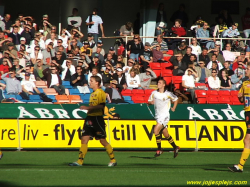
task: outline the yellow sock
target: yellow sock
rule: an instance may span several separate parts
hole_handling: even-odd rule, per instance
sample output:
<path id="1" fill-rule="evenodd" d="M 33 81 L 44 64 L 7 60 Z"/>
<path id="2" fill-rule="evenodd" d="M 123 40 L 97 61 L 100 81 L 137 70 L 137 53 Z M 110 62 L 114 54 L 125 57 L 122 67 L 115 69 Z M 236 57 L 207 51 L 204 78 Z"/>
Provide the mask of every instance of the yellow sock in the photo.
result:
<path id="1" fill-rule="evenodd" d="M 114 155 L 112 146 L 109 144 L 105 147 L 106 149 L 106 151 L 108 155 L 110 158 L 111 162 L 116 162 Z"/>
<path id="2" fill-rule="evenodd" d="M 0 155 L 2 155 L 2 151 L 0 149 Z"/>
<path id="3" fill-rule="evenodd" d="M 79 152 L 79 158 L 77 162 L 78 164 L 82 165 L 84 161 L 84 158 L 86 154 L 88 149 L 87 144 L 81 144 L 81 146 Z"/>
<path id="4" fill-rule="evenodd" d="M 248 158 L 250 153 L 250 149 L 246 148 L 244 148 L 244 149 L 241 156 L 240 161 L 238 165 L 238 167 L 242 170 L 244 165 Z"/>

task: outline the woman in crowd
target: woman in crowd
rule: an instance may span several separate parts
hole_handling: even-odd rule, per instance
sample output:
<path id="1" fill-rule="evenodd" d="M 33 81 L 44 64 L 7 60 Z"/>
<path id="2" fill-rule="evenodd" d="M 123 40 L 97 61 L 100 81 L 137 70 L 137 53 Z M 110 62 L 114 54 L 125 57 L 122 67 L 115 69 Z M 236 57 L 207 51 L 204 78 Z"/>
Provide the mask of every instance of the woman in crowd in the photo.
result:
<path id="1" fill-rule="evenodd" d="M 219 79 L 220 79 L 220 89 L 226 90 L 230 90 L 232 87 L 230 78 L 228 76 L 228 72 L 225 68 L 224 70 L 223 68 L 221 76 Z"/>
<path id="2" fill-rule="evenodd" d="M 139 56 L 140 52 L 144 50 L 144 47 L 140 37 L 138 34 L 135 34 L 134 37 L 134 39 L 128 42 L 127 47 L 127 53 L 130 57 L 129 58 L 134 60 L 138 62 L 139 60 Z"/>
<path id="3" fill-rule="evenodd" d="M 192 38 L 191 41 L 191 45 L 190 46 L 192 49 L 192 54 L 194 54 L 198 57 L 201 53 L 201 47 L 198 45 L 197 38 Z"/>
<path id="4" fill-rule="evenodd" d="M 209 78 L 208 76 L 208 84 L 210 88 L 211 89 L 219 91 L 221 86 L 220 85 L 220 80 L 217 76 L 218 70 L 216 69 L 212 69 L 212 74 Z"/>

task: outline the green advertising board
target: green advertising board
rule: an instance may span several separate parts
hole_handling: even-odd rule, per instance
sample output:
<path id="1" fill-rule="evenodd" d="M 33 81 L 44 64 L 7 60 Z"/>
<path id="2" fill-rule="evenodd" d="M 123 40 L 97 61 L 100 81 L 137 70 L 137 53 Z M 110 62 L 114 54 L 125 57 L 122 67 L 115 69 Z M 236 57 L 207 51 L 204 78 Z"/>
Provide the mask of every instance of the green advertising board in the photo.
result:
<path id="1" fill-rule="evenodd" d="M 80 110 L 78 104 L 12 104 L 2 103 L 0 106 L 0 118 L 3 119 L 31 118 L 54 119 L 84 119 L 86 116 L 87 110 Z M 228 120 L 244 120 L 244 113 L 242 105 L 232 105 L 223 104 L 219 105 L 211 104 L 179 104 L 175 112 L 170 111 L 171 119 L 174 120 L 219 120 L 223 121 Z M 147 104 L 107 104 L 105 108 L 105 112 L 104 118 L 109 119 L 118 119 L 129 120 L 133 119 L 142 120 L 152 120 L 154 113 L 154 106 L 147 106 Z"/>

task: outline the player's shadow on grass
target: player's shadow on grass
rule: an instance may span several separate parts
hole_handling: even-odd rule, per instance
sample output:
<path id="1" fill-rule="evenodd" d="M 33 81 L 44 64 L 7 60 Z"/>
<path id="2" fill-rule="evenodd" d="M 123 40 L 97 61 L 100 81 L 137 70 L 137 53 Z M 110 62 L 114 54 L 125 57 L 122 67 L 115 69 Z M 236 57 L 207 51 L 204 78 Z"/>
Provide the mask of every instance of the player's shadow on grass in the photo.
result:
<path id="1" fill-rule="evenodd" d="M 148 159 L 152 159 L 157 160 L 157 158 L 155 157 L 147 157 L 135 156 L 131 156 L 128 158 L 135 158 Z"/>
<path id="2" fill-rule="evenodd" d="M 94 164 L 84 163 L 82 167 L 95 167 L 106 166 L 105 164 Z M 82 168 L 78 166 L 69 166 L 70 163 L 64 163 L 61 165 L 66 166 L 68 166 L 72 168 Z"/>

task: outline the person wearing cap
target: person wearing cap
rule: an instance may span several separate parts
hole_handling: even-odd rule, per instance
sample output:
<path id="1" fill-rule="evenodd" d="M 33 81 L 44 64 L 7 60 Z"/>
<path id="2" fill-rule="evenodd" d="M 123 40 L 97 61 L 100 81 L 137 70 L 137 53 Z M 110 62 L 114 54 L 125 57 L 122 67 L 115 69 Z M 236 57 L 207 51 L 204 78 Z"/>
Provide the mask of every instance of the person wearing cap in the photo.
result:
<path id="1" fill-rule="evenodd" d="M 8 53 L 10 58 L 13 59 L 18 57 L 17 50 L 14 49 L 16 48 L 15 45 L 12 43 L 8 43 L 7 46 L 7 50 L 4 51 L 4 55 L 6 53 Z"/>
<path id="2" fill-rule="evenodd" d="M 89 45 L 89 46 L 91 49 L 95 47 L 97 43 L 98 42 L 95 42 L 94 38 L 92 33 L 89 33 L 88 36 L 87 41 L 88 39 Z"/>
<path id="3" fill-rule="evenodd" d="M 132 68 L 134 64 L 135 63 L 133 59 L 128 59 L 127 64 L 128 65 L 123 67 L 123 72 L 125 73 L 126 77 Z"/>
<path id="4" fill-rule="evenodd" d="M 24 29 L 21 34 L 21 37 L 24 38 L 25 38 L 27 44 L 29 45 L 31 41 L 34 37 L 35 33 L 34 34 L 33 30 L 31 30 L 29 25 L 25 24 L 27 25 L 24 25 Z"/>
<path id="5" fill-rule="evenodd" d="M 114 65 L 115 67 L 116 63 L 112 58 L 112 54 L 108 53 L 110 54 L 107 54 L 107 57 L 104 61 L 104 62 L 109 61 L 110 62 L 113 67 Z"/>
<path id="6" fill-rule="evenodd" d="M 148 69 L 147 67 L 146 72 L 142 73 L 141 72 L 139 76 L 140 78 L 140 82 L 141 88 L 146 89 L 150 89 L 149 87 L 151 83 L 151 80 L 158 78 L 157 77 L 153 70 L 149 68 Z"/>
<path id="7" fill-rule="evenodd" d="M 143 66 L 143 70 L 141 71 L 146 72 L 146 70 L 149 66 L 150 65 L 148 64 L 153 62 L 153 54 L 151 50 L 150 49 L 151 46 L 149 42 L 146 42 L 144 47 L 144 51 L 143 49 L 140 53 L 141 62 Z"/>
<path id="8" fill-rule="evenodd" d="M 119 84 L 118 84 L 117 80 L 114 80 L 110 81 L 110 86 L 105 89 L 106 97 L 108 101 L 108 103 L 125 103 L 124 99 L 123 98 L 121 93 L 123 89 L 123 86 Z"/>
<path id="9" fill-rule="evenodd" d="M 124 73 L 123 72 L 122 68 L 117 68 L 116 71 L 117 72 L 113 74 L 113 80 L 116 80 L 118 83 L 119 84 L 123 86 L 123 89 L 126 89 L 127 88 L 126 77 Z"/>
<path id="10" fill-rule="evenodd" d="M 102 63 L 99 59 L 99 54 L 96 53 L 93 57 L 93 61 L 89 64 L 89 68 L 91 72 L 93 68 L 93 67 L 97 67 L 100 72 L 102 68 Z"/>
<path id="11" fill-rule="evenodd" d="M 20 40 L 20 44 L 18 45 L 16 45 L 17 51 L 20 51 L 21 47 L 20 48 L 21 44 L 25 45 L 25 51 L 27 47 L 28 49 L 29 45 L 26 44 L 26 39 L 23 37 L 21 37 Z"/>
<path id="12" fill-rule="evenodd" d="M 204 22 L 202 27 L 199 30 L 198 28 L 197 34 L 197 38 L 207 38 L 205 39 L 201 39 L 200 41 L 201 43 L 205 43 L 206 45 L 206 47 L 207 49 L 214 48 L 214 43 L 213 39 L 207 39 L 210 38 L 209 33 L 208 29 L 207 31 L 208 27 L 209 27 L 207 22 Z"/>
<path id="13" fill-rule="evenodd" d="M 98 54 L 99 55 L 99 59 L 102 64 L 104 65 L 105 61 L 104 63 L 104 57 L 101 53 L 101 52 L 103 48 L 99 46 L 98 45 L 97 50 L 96 52 L 92 52 L 92 58 L 96 55 L 94 54 Z"/>
<path id="14" fill-rule="evenodd" d="M 30 79 L 30 75 L 32 74 L 28 73 L 25 73 L 25 77 L 21 82 L 22 90 L 23 94 L 25 94 L 28 98 L 29 101 L 29 95 L 37 95 L 41 94 L 39 90 L 36 87 L 34 81 L 31 81 Z"/>
<path id="15" fill-rule="evenodd" d="M 105 56 L 105 50 L 103 48 L 103 44 L 102 40 L 98 40 L 97 45 L 95 45 L 92 49 L 93 54 L 95 52 L 96 52 L 98 47 L 101 47 L 102 49 L 100 53 L 101 55 Z"/>
<path id="16" fill-rule="evenodd" d="M 115 53 L 115 51 L 114 47 L 110 47 L 109 50 L 109 52 L 104 55 L 105 60 L 106 59 L 108 54 L 111 54 L 112 55 L 112 59 L 116 62 L 117 62 L 118 57 Z"/>
<path id="17" fill-rule="evenodd" d="M 98 41 L 99 30 L 98 27 L 100 24 L 100 28 L 102 33 L 102 37 L 105 37 L 104 32 L 103 26 L 103 22 L 101 17 L 97 15 L 98 11 L 96 8 L 94 8 L 92 13 L 86 20 L 86 24 L 88 27 L 88 34 L 91 33 L 93 35 L 95 43 L 99 42 Z"/>
<path id="18" fill-rule="evenodd" d="M 238 23 L 233 23 L 231 27 L 228 28 L 230 29 L 225 30 L 222 36 L 226 38 L 234 38 L 239 36 L 240 34 L 237 28 L 238 27 Z"/>
<path id="19" fill-rule="evenodd" d="M 80 49 L 81 52 L 85 52 L 88 56 L 92 56 L 92 49 L 90 48 L 88 40 L 85 40 L 83 43 L 83 45 Z"/>

